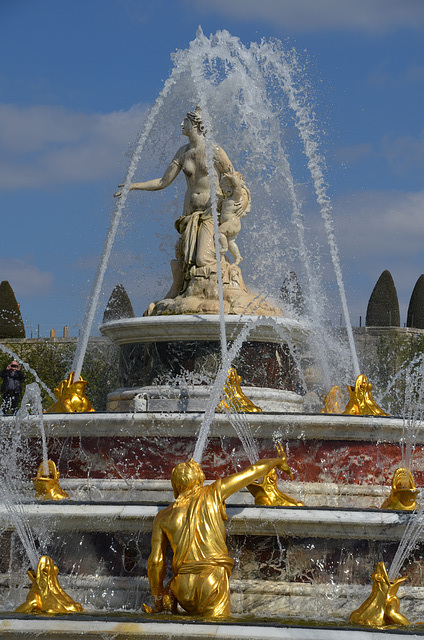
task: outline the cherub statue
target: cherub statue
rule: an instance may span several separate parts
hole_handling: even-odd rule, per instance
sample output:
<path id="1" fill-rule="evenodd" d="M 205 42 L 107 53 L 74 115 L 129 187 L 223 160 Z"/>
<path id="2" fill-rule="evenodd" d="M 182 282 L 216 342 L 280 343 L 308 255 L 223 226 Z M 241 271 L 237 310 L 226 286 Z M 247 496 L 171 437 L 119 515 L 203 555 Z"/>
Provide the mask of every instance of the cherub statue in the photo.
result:
<path id="1" fill-rule="evenodd" d="M 238 265 L 242 260 L 238 247 L 235 241 L 241 229 L 241 223 L 240 218 L 246 216 L 250 209 L 251 200 L 250 193 L 246 186 L 241 174 L 231 168 L 221 176 L 219 183 L 224 197 L 222 201 L 220 218 L 219 231 L 220 253 L 224 255 L 228 249 L 234 260 L 234 264 Z"/>

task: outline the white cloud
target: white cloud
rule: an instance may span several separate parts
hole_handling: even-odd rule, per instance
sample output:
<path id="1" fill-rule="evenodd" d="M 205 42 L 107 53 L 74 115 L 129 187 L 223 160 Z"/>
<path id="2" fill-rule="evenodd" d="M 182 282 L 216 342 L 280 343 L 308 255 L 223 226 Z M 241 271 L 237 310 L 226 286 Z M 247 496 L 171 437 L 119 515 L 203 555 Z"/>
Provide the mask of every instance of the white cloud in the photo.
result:
<path id="1" fill-rule="evenodd" d="M 36 266 L 32 264 L 27 260 L 20 259 L 9 257 L 11 258 L 0 258 L 0 281 L 8 280 L 19 302 L 19 296 L 28 297 L 34 297 L 46 295 L 51 292 L 53 283 L 53 273 L 46 271 L 42 271 Z"/>
<path id="2" fill-rule="evenodd" d="M 62 183 L 91 181 L 104 178 L 113 174 L 127 149 L 129 143 L 133 142 L 142 124 L 146 109 L 144 105 L 135 105 L 128 111 L 120 111 L 107 114 L 88 114 L 72 112 L 61 107 L 41 106 L 34 106 L 23 108 L 2 104 L 0 108 L 0 188 L 9 189 L 28 187 L 36 188 Z"/>
<path id="3" fill-rule="evenodd" d="M 363 191 L 335 203 L 334 210 L 335 227 L 343 266 L 343 272 L 348 292 L 348 297 L 352 300 L 351 288 L 355 289 L 355 300 L 353 305 L 364 312 L 371 292 L 382 271 L 387 269 L 392 273 L 398 293 L 402 313 L 406 313 L 406 308 L 413 288 L 418 277 L 423 271 L 424 224 L 422 224 L 424 207 L 424 191 L 414 192 L 386 191 Z"/>
<path id="4" fill-rule="evenodd" d="M 209 12 L 217 13 L 239 20 L 251 21 L 256 20 L 267 22 L 300 32 L 341 29 L 381 33 L 404 27 L 422 30 L 424 26 L 424 3 L 420 0 L 263 0 L 259 2 L 255 0 L 216 0 L 212 3 L 208 0 L 186 0 L 187 5 Z"/>
<path id="5" fill-rule="evenodd" d="M 385 256 L 387 260 L 412 259 L 413 255 L 423 251 L 424 243 L 424 225 L 422 224 L 424 207 L 424 191 L 407 193 L 394 191 L 362 191 L 352 196 L 346 201 L 337 203 L 334 213 L 341 241 L 345 248 L 349 250 L 349 255 L 354 255 L 358 258 L 367 257 Z"/>

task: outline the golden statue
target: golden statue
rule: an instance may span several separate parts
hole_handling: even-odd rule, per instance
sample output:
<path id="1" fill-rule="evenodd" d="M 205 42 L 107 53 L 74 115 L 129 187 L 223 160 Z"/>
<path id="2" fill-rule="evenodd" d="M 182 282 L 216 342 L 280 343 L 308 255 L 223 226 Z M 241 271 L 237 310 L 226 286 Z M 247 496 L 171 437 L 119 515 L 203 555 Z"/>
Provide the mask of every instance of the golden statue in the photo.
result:
<path id="1" fill-rule="evenodd" d="M 278 476 L 276 472 L 273 468 L 269 473 L 265 475 L 261 482 L 256 481 L 246 486 L 247 488 L 254 497 L 255 499 L 255 505 L 268 506 L 296 506 L 300 507 L 305 506 L 302 502 L 288 496 L 280 491 L 277 485 Z M 279 467 L 283 470 L 292 478 L 292 474 L 287 464 L 285 469 Z"/>
<path id="2" fill-rule="evenodd" d="M 400 613 L 400 601 L 396 594 L 400 585 L 408 578 L 404 577 L 398 578 L 393 582 L 390 582 L 384 562 L 379 562 L 372 576 L 372 591 L 370 595 L 359 608 L 350 614 L 349 621 L 354 624 L 363 625 L 374 627 L 384 627 L 394 625 L 409 625 L 407 618 Z"/>
<path id="3" fill-rule="evenodd" d="M 412 511 L 417 507 L 416 499 L 419 492 L 416 489 L 413 475 L 409 469 L 402 468 L 398 468 L 393 475 L 391 486 L 392 488 L 389 497 L 385 500 L 381 506 L 381 509 L 403 510 Z"/>
<path id="4" fill-rule="evenodd" d="M 32 614 L 37 613 L 60 614 L 82 612 L 83 608 L 81 604 L 76 602 L 68 595 L 65 592 L 60 585 L 57 578 L 58 572 L 58 567 L 54 565 L 53 560 L 48 556 L 42 556 L 39 561 L 37 568 L 36 573 L 30 570 L 27 572 L 32 584 L 25 602 L 16 609 L 16 612 Z"/>
<path id="5" fill-rule="evenodd" d="M 262 412 L 262 410 L 246 397 L 240 387 L 241 377 L 237 374 L 237 370 L 233 367 L 228 370 L 227 379 L 223 388 L 223 394 L 220 402 L 214 411 L 222 413 L 227 410 L 242 413 L 251 413 Z"/>
<path id="6" fill-rule="evenodd" d="M 178 603 L 188 614 L 206 617 L 224 617 L 230 614 L 229 580 L 234 562 L 228 555 L 224 522 L 226 518 L 225 500 L 230 496 L 258 478 L 265 476 L 274 468 L 287 469 L 287 464 L 284 452 L 278 443 L 277 452 L 279 457 L 261 460 L 244 470 L 204 486 L 205 477 L 201 465 L 192 459 L 188 462 L 178 464 L 172 471 L 171 478 L 175 501 L 157 514 L 153 524 L 151 551 L 148 561 L 148 577 L 154 601 L 154 608 L 143 605 L 145 612 L 157 612 L 165 610 L 176 612 Z M 163 582 L 166 571 L 166 549 L 169 542 L 173 552 L 173 577 L 164 588 Z"/>
<path id="7" fill-rule="evenodd" d="M 379 407 L 373 398 L 371 392 L 373 388 L 366 375 L 361 374 L 357 377 L 354 388 L 349 385 L 347 386 L 350 398 L 343 413 L 343 414 L 358 415 L 374 415 L 387 416 L 389 415 Z"/>
<path id="8" fill-rule="evenodd" d="M 45 500 L 61 500 L 70 497 L 60 486 L 59 481 L 60 474 L 55 464 L 52 460 L 48 460 L 47 463 L 48 468 L 46 476 L 45 462 L 41 463 L 37 471 L 36 477 L 32 479 L 36 490 L 36 497 Z"/>
<path id="9" fill-rule="evenodd" d="M 339 403 L 343 400 L 341 388 L 337 385 L 334 385 L 330 390 L 327 396 L 323 397 L 324 406 L 321 410 L 321 413 L 338 414 L 342 414 L 342 409 Z"/>
<path id="10" fill-rule="evenodd" d="M 81 376 L 78 381 L 74 381 L 74 373 L 72 370 L 67 379 L 63 380 L 54 390 L 54 394 L 57 400 L 45 413 L 63 413 L 86 412 L 93 412 L 95 411 L 88 399 L 86 398 L 85 393 L 87 382 L 83 380 Z"/>

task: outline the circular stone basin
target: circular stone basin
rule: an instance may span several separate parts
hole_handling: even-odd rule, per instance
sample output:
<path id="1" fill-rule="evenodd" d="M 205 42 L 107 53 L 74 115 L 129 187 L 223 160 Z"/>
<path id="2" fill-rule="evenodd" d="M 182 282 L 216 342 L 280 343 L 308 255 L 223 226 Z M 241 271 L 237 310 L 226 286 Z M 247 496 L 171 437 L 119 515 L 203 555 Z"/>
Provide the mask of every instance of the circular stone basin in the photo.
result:
<path id="1" fill-rule="evenodd" d="M 117 320 L 100 326 L 101 333 L 106 336 L 117 345 L 139 342 L 184 341 L 220 341 L 220 317 L 216 315 L 179 315 L 177 316 L 156 316 L 129 318 Z M 227 340 L 234 340 L 244 328 L 252 328 L 247 332 L 246 339 L 250 342 L 278 342 L 283 341 L 294 345 L 304 343 L 308 334 L 307 324 L 293 318 L 229 315 L 225 315 L 225 323 Z"/>
<path id="2" fill-rule="evenodd" d="M 219 316 L 213 315 L 191 316 L 159 316 L 123 319 L 100 326 L 100 331 L 120 347 L 120 389 L 109 396 L 108 410 L 117 411 L 131 410 L 134 395 L 144 394 L 153 399 L 150 387 L 176 386 L 211 385 L 221 365 L 222 359 Z M 295 319 L 228 315 L 225 320 L 227 342 L 233 343 L 238 337 L 240 343 L 232 362 L 241 377 L 242 385 L 289 392 L 302 395 L 300 368 L 296 361 L 296 346 L 307 339 L 306 325 Z M 279 398 L 269 400 L 269 410 L 293 410 L 286 403 L 298 405 L 298 399 Z M 199 391 L 195 400 L 192 396 L 191 410 L 205 410 L 204 393 Z M 167 405 L 167 410 L 176 410 L 181 406 L 188 406 L 186 400 L 181 404 L 181 388 L 173 393 L 176 404 Z M 169 391 L 162 390 L 159 395 L 163 398 L 169 397 Z"/>

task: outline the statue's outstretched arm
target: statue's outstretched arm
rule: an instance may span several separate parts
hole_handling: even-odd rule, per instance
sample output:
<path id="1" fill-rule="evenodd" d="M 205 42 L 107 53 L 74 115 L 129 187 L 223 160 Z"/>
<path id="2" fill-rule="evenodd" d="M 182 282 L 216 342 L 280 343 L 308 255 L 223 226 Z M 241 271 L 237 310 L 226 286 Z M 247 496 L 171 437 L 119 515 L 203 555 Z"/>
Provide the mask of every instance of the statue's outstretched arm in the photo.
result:
<path id="1" fill-rule="evenodd" d="M 283 471 L 287 472 L 288 467 L 284 453 L 281 448 L 281 451 L 284 457 L 273 458 L 260 460 L 242 471 L 231 475 L 223 479 L 221 485 L 221 491 L 222 499 L 225 500 L 234 493 L 240 490 L 255 480 L 268 474 L 273 468 L 279 468 Z"/>
<path id="2" fill-rule="evenodd" d="M 150 587 L 154 600 L 156 612 L 163 610 L 163 582 L 166 571 L 165 555 L 167 543 L 167 539 L 162 529 L 158 520 L 156 519 L 153 525 L 151 544 L 151 552 L 148 561 L 148 576 Z"/>
<path id="3" fill-rule="evenodd" d="M 182 167 L 180 163 L 174 158 L 163 174 L 162 178 L 155 179 L 144 182 L 136 183 L 132 183 L 129 190 L 142 190 L 151 191 L 160 190 L 164 189 L 170 185 L 180 172 Z"/>
<path id="4" fill-rule="evenodd" d="M 161 178 L 158 178 L 143 182 L 131 183 L 130 190 L 141 190 L 152 191 L 164 189 L 170 185 L 178 175 L 182 168 L 182 156 L 187 147 L 181 147 L 177 152 Z M 114 194 L 114 197 L 121 197 L 122 191 L 120 190 Z M 118 185 L 119 187 L 123 187 L 123 185 Z"/>

